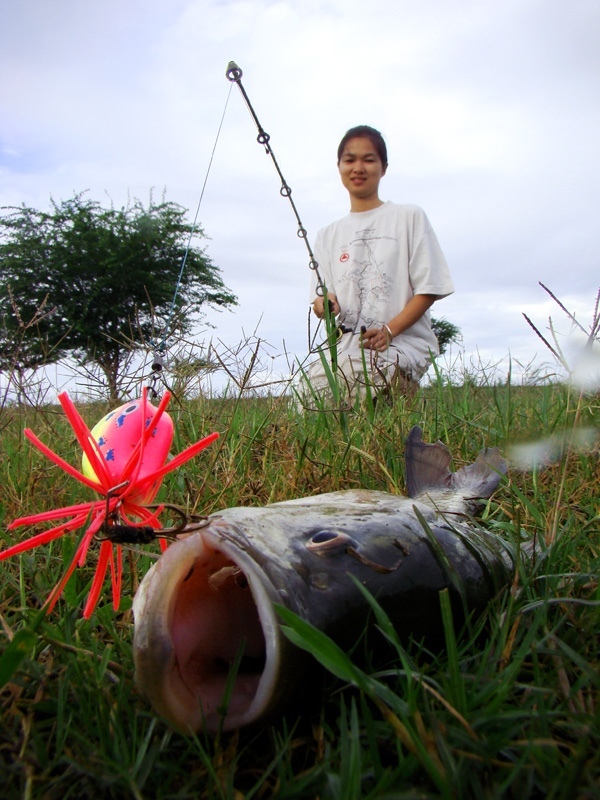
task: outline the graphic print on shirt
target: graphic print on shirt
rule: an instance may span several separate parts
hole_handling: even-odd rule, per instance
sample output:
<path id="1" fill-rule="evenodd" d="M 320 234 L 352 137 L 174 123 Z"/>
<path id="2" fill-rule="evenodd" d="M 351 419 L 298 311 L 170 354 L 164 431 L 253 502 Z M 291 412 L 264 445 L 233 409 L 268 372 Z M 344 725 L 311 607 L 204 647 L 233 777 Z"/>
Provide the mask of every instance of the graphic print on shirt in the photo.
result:
<path id="1" fill-rule="evenodd" d="M 393 282 L 385 270 L 383 261 L 378 261 L 376 254 L 377 243 L 384 240 L 394 241 L 393 237 L 376 235 L 375 227 L 356 231 L 356 238 L 350 242 L 349 247 L 344 249 L 344 253 L 350 253 L 350 260 L 346 266 L 341 282 L 347 285 L 347 296 L 354 298 L 354 303 L 346 308 L 344 324 L 356 331 L 362 326 L 369 328 L 381 326 L 385 316 L 384 307 L 392 289 Z"/>

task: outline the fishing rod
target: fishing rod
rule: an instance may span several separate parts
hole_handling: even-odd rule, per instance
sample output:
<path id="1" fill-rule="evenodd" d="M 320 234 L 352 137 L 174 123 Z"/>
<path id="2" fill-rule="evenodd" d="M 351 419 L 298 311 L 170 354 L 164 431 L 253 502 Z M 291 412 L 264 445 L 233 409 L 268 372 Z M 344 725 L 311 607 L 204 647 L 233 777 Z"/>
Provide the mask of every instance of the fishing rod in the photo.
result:
<path id="1" fill-rule="evenodd" d="M 241 80 L 243 73 L 241 69 L 234 61 L 230 61 L 227 67 L 226 76 L 231 83 L 236 83 L 258 129 L 257 141 L 264 147 L 266 152 L 271 158 L 281 181 L 280 195 L 287 197 L 290 203 L 298 224 L 297 235 L 304 240 L 309 256 L 309 267 L 316 275 L 316 295 L 324 297 L 324 317 L 326 333 L 326 340 L 324 344 L 329 348 L 331 361 L 334 371 L 337 367 L 337 342 L 343 332 L 343 326 L 338 325 L 332 312 L 333 304 L 327 297 L 327 290 L 319 271 L 319 266 L 309 243 L 307 232 L 301 220 L 292 196 L 292 190 L 283 175 L 270 144 L 270 136 L 263 128 L 245 90 Z M 309 336 L 309 352 L 314 352 L 310 334 L 310 309 L 308 316 Z M 321 346 L 317 346 L 316 351 L 320 350 Z"/>
<path id="2" fill-rule="evenodd" d="M 287 197 L 290 203 L 298 224 L 297 236 L 304 240 L 309 256 L 309 268 L 314 271 L 317 279 L 317 286 L 316 291 L 317 295 L 323 296 L 326 288 L 319 272 L 319 266 L 309 243 L 307 232 L 301 220 L 292 196 L 292 190 L 283 175 L 270 144 L 270 136 L 263 128 L 259 120 L 242 83 L 242 70 L 234 61 L 230 61 L 227 67 L 226 76 L 229 81 L 237 84 L 258 130 L 257 142 L 263 145 L 267 154 L 269 154 L 281 180 L 281 186 L 280 193 L 283 197 Z"/>

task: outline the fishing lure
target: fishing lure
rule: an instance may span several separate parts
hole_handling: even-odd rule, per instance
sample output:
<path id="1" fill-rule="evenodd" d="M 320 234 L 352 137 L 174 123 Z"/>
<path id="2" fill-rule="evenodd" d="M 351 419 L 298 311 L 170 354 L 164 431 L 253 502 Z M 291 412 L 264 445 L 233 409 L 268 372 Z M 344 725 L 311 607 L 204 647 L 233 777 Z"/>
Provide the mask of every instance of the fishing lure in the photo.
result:
<path id="1" fill-rule="evenodd" d="M 138 541 L 151 540 L 151 530 L 161 531 L 159 516 L 165 505 L 150 506 L 160 487 L 163 477 L 197 455 L 214 441 L 219 434 L 213 433 L 197 442 L 166 463 L 173 437 L 173 423 L 166 410 L 172 396 L 166 391 L 157 408 L 149 402 L 144 387 L 141 398 L 125 404 L 108 414 L 90 431 L 66 392 L 59 394 L 58 398 L 83 452 L 81 471 L 72 466 L 47 446 L 29 429 L 25 429 L 24 434 L 38 450 L 75 479 L 102 495 L 103 499 L 60 508 L 14 520 L 7 529 L 67 518 L 71 519 L 0 552 L 0 561 L 54 540 L 87 524 L 87 528 L 64 575 L 45 601 L 49 612 L 53 608 L 76 567 L 84 565 L 92 539 L 99 534 L 101 541 L 96 570 L 83 612 L 84 618 L 88 619 L 98 603 L 106 573 L 110 565 L 113 607 L 119 610 L 122 580 L 122 530 L 129 529 L 131 539 L 137 528 L 140 534 Z M 168 544 L 160 538 L 160 546 L 163 552 Z"/>

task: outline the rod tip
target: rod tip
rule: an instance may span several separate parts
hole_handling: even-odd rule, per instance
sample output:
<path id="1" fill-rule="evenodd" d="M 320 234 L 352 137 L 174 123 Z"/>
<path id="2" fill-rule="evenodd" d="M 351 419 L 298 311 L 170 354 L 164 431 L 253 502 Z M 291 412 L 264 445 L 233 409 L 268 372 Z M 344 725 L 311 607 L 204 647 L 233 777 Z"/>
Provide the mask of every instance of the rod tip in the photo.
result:
<path id="1" fill-rule="evenodd" d="M 238 82 L 241 78 L 243 74 L 241 69 L 234 61 L 230 61 L 227 66 L 226 75 L 227 79 L 233 82 Z"/>

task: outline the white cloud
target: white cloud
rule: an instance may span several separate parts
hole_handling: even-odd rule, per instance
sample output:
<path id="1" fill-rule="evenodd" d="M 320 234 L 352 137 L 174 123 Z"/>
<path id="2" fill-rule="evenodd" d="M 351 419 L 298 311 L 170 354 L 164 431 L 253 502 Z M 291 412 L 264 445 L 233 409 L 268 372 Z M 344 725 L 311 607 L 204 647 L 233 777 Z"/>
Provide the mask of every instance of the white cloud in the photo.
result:
<path id="1" fill-rule="evenodd" d="M 347 200 L 334 168 L 337 143 L 345 128 L 362 121 L 380 127 L 388 140 L 391 166 L 381 190 L 387 199 L 421 204 L 430 216 L 452 269 L 458 292 L 433 310 L 462 327 L 467 354 L 503 359 L 509 350 L 523 359 L 548 357 L 520 313 L 548 302 L 537 281 L 544 281 L 570 307 L 590 310 L 598 287 L 600 172 L 597 137 L 600 120 L 600 57 L 596 43 L 600 6 L 590 0 L 576 0 L 567 7 L 555 0 L 507 0 L 501 3 L 389 0 L 233 0 L 137 0 L 82 3 L 77 0 L 23 1 L 4 5 L 0 38 L 0 205 L 28 204 L 46 208 L 50 195 L 60 199 L 87 188 L 95 199 L 125 203 L 129 194 L 145 199 L 152 187 L 195 212 L 229 88 L 233 88 L 200 212 L 200 222 L 210 238 L 207 249 L 242 304 L 235 312 L 216 315 L 217 336 L 232 343 L 258 324 L 273 345 L 306 351 L 307 259 L 290 207 L 279 195 L 279 179 L 256 139 L 256 128 L 236 86 L 230 87 L 224 73 L 230 59 L 244 70 L 243 84 L 267 133 L 312 241 L 318 228 L 347 211 Z"/>

